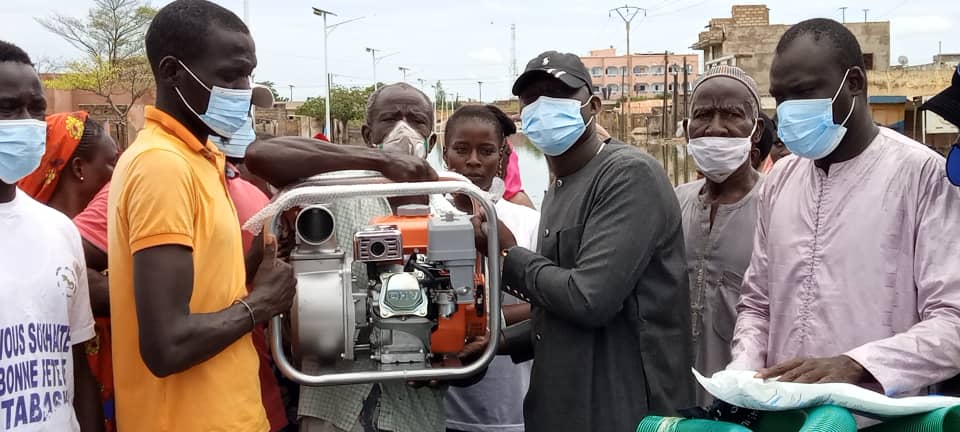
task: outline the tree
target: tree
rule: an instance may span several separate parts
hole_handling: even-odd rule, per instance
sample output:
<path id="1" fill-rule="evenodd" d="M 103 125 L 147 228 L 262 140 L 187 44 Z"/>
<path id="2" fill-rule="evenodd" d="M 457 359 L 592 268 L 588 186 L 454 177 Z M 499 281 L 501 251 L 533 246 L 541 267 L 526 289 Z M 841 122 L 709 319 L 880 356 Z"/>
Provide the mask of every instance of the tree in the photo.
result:
<path id="1" fill-rule="evenodd" d="M 367 100 L 374 90 L 373 86 L 365 87 L 347 87 L 336 85 L 331 86 L 331 117 L 340 121 L 346 126 L 352 121 L 361 120 L 365 117 Z"/>
<path id="2" fill-rule="evenodd" d="M 296 115 L 305 116 L 320 120 L 325 119 L 325 105 L 324 98 L 318 97 L 308 97 L 304 102 L 295 112 Z"/>
<path id="3" fill-rule="evenodd" d="M 344 128 L 352 123 L 365 118 L 367 100 L 374 90 L 374 86 L 364 87 L 347 87 L 334 84 L 331 88 L 331 119 L 335 124 L 339 122 Z M 325 120 L 325 100 L 321 97 L 310 97 L 296 110 L 295 114 L 314 118 L 320 120 Z M 337 130 L 335 127 L 330 130 Z"/>
<path id="4" fill-rule="evenodd" d="M 278 92 L 275 87 L 275 83 L 271 81 L 261 81 L 259 82 L 255 82 L 255 84 L 261 85 L 269 89 L 273 96 L 275 101 L 282 102 L 286 102 L 291 100 L 286 97 L 280 96 Z"/>
<path id="5" fill-rule="evenodd" d="M 150 22 L 157 12 L 143 0 L 94 0 L 94 6 L 84 21 L 75 17 L 58 15 L 37 20 L 43 27 L 60 36 L 85 54 L 82 58 L 67 63 L 64 73 L 46 83 L 50 88 L 86 90 L 104 98 L 115 114 L 119 133 L 119 141 L 124 148 L 127 143 L 127 133 L 128 115 L 133 105 L 155 87 L 152 74 L 145 53 L 145 34 Z M 130 103 L 120 103 L 117 99 L 124 95 L 130 96 Z"/>
<path id="6" fill-rule="evenodd" d="M 434 106 L 435 104 L 435 109 L 439 110 L 443 109 L 444 105 L 448 102 L 447 98 L 447 94 L 443 88 L 441 81 L 437 81 L 435 88 L 435 98 Z"/>
<path id="7" fill-rule="evenodd" d="M 374 91 L 372 86 L 366 87 L 348 87 L 333 85 L 331 89 L 331 118 L 346 124 L 350 122 L 363 119 L 366 111 L 366 104 L 370 94 Z M 325 100 L 321 97 L 308 97 L 304 103 L 296 110 L 295 114 L 323 120 L 325 116 Z"/>

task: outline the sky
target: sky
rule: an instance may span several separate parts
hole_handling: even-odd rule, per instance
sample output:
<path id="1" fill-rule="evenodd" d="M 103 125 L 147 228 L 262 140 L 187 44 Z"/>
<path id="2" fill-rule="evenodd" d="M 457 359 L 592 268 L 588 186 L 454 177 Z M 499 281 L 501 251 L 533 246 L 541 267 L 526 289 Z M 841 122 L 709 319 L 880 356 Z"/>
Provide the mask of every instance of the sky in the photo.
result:
<path id="1" fill-rule="evenodd" d="M 366 86 L 373 83 L 373 60 L 366 48 L 377 49 L 376 81 L 389 83 L 403 80 L 399 67 L 409 68 L 406 79 L 431 95 L 438 80 L 449 94 L 476 100 L 481 94 L 477 81 L 482 81 L 482 95 L 484 102 L 510 97 L 511 25 L 516 25 L 516 62 L 521 73 L 527 61 L 543 51 L 554 50 L 586 55 L 589 50 L 614 46 L 620 54 L 625 51 L 626 28 L 620 17 L 609 9 L 624 5 L 621 0 L 470 0 L 249 0 L 249 22 L 257 47 L 258 63 L 254 79 L 274 81 L 281 95 L 289 97 L 292 88 L 294 101 L 324 94 L 322 19 L 310 13 L 315 6 L 338 14 L 328 18 L 328 26 L 351 19 L 360 18 L 336 27 L 329 36 L 329 65 L 335 85 Z M 842 18 L 838 7 L 847 6 L 846 21 L 863 21 L 863 8 L 868 8 L 868 20 L 891 21 L 891 62 L 905 55 L 911 64 L 930 63 L 941 41 L 943 53 L 960 53 L 960 36 L 954 27 L 960 24 L 960 1 L 954 0 L 767 0 L 772 24 L 788 24 L 815 17 Z M 632 52 L 659 52 L 696 53 L 690 47 L 711 18 L 729 17 L 732 4 L 757 4 L 763 1 L 693 0 L 627 0 L 629 5 L 648 9 L 645 17 L 642 12 L 633 20 L 630 38 Z M 63 61 L 81 56 L 80 52 L 36 23 L 35 19 L 56 13 L 82 17 L 93 4 L 93 0 L 0 0 L 0 38 L 21 46 L 35 59 Z M 244 0 L 215 0 L 242 17 Z M 150 4 L 159 8 L 170 1 L 152 0 Z"/>

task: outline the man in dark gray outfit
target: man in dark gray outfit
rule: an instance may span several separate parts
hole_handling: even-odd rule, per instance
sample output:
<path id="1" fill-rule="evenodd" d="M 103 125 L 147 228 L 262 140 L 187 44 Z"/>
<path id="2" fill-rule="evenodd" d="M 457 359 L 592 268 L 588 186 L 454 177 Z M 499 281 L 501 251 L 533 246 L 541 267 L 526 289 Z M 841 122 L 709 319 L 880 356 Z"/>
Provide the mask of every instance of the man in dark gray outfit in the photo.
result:
<path id="1" fill-rule="evenodd" d="M 614 139 L 605 144 L 596 137 L 595 124 L 602 103 L 592 92 L 591 78 L 577 56 L 548 51 L 533 59 L 512 89 L 520 99 L 523 130 L 532 143 L 545 152 L 554 180 L 544 200 L 540 224 L 541 238 L 537 252 L 517 247 L 512 235 L 501 225 L 499 229 L 505 290 L 532 303 L 534 314 L 524 341 L 526 350 L 516 348 L 509 330 L 505 349 L 518 361 L 535 358 L 531 384 L 524 408 L 526 431 L 632 431 L 645 415 L 676 415 L 676 410 L 693 406 L 693 392 L 690 305 L 679 205 L 661 164 L 644 152 Z M 485 242 L 487 225 L 475 218 L 478 241 Z"/>

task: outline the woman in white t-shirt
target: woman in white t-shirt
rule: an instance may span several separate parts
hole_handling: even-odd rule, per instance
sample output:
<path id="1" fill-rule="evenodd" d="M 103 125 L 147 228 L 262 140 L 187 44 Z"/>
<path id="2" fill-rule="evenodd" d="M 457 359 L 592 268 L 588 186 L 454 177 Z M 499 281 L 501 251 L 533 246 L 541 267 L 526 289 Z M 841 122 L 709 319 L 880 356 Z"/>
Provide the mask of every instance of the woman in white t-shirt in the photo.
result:
<path id="1" fill-rule="evenodd" d="M 539 214 L 536 210 L 503 199 L 504 184 L 500 177 L 501 160 L 506 154 L 506 137 L 516 132 L 515 124 L 498 108 L 492 105 L 470 105 L 458 109 L 450 118 L 445 125 L 445 141 L 442 150 L 443 161 L 451 171 L 459 173 L 490 194 L 495 203 L 497 216 L 512 233 L 521 247 L 536 251 Z M 450 387 L 446 401 L 448 430 L 471 432 L 495 431 L 502 432 L 523 432 L 523 399 L 528 389 L 531 363 L 514 364 L 508 356 L 497 356 L 490 365 L 484 378 L 473 386 L 461 388 Z M 504 298 L 504 315 L 508 324 L 529 318 L 530 306 L 511 296 Z M 458 209 L 469 214 L 474 214 L 471 198 L 464 195 L 454 195 L 453 202 Z"/>

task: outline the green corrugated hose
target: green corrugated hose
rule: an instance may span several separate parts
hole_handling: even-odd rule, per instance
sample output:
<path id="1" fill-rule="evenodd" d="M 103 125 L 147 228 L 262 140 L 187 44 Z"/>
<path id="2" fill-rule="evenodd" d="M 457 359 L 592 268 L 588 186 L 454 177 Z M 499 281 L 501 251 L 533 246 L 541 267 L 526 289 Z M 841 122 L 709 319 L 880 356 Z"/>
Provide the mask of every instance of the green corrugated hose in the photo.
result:
<path id="1" fill-rule="evenodd" d="M 730 423 L 696 419 L 686 419 L 670 417 L 649 416 L 641 420 L 636 432 L 752 432 L 746 427 Z"/>
<path id="2" fill-rule="evenodd" d="M 769 412 L 762 415 L 753 430 L 758 432 L 857 432 L 856 422 L 852 414 L 844 408 L 833 406 L 821 406 L 809 409 L 781 412 Z"/>
<path id="3" fill-rule="evenodd" d="M 909 416 L 889 421 L 885 423 L 865 429 L 864 432 L 951 432 L 960 431 L 960 405 L 948 408 L 944 408 L 924 414 Z"/>
<path id="4" fill-rule="evenodd" d="M 857 430 L 856 423 L 852 415 L 845 409 L 833 406 L 823 406 L 811 409 L 773 413 L 765 413 L 754 428 L 753 432 L 853 432 Z M 672 418 L 649 416 L 641 420 L 636 432 L 751 432 L 746 427 L 730 423 L 705 420 Z M 917 432 L 929 432 L 926 430 L 917 430 Z"/>

